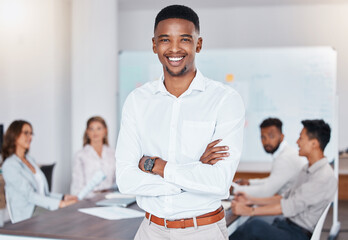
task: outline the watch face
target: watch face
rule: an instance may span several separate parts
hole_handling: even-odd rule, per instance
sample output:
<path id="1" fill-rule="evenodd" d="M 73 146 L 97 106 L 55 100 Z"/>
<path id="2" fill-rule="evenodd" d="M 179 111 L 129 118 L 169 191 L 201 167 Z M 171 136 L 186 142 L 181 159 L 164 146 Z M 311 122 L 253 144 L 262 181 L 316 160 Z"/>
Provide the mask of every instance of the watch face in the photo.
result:
<path id="1" fill-rule="evenodd" d="M 146 171 L 150 171 L 151 172 L 153 168 L 154 164 L 154 159 L 147 158 L 149 159 L 146 159 L 144 164 L 144 168 Z"/>

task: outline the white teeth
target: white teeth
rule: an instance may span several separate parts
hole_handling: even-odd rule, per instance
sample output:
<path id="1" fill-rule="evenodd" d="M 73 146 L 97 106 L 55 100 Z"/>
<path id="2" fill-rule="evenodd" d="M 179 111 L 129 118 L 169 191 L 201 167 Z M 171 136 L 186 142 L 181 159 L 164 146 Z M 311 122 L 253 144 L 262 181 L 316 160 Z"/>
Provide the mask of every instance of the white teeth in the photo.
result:
<path id="1" fill-rule="evenodd" d="M 172 61 L 176 62 L 181 60 L 184 58 L 182 57 L 169 57 L 169 60 Z"/>

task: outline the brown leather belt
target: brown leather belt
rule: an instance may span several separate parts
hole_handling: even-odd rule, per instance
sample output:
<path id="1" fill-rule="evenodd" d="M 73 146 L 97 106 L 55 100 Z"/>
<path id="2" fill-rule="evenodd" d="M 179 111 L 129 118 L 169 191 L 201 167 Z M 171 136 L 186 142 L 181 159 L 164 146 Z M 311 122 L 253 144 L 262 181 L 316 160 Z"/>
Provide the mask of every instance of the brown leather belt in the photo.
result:
<path id="1" fill-rule="evenodd" d="M 193 227 L 195 226 L 194 222 L 194 218 L 190 218 L 175 220 L 167 220 L 163 218 L 160 218 L 150 214 L 147 211 L 145 215 L 147 219 L 149 219 L 150 215 L 151 217 L 150 221 L 158 225 L 163 226 L 167 228 L 182 228 Z M 196 226 L 200 226 L 207 225 L 217 222 L 224 218 L 225 214 L 222 206 L 215 211 L 202 215 L 196 217 Z"/>

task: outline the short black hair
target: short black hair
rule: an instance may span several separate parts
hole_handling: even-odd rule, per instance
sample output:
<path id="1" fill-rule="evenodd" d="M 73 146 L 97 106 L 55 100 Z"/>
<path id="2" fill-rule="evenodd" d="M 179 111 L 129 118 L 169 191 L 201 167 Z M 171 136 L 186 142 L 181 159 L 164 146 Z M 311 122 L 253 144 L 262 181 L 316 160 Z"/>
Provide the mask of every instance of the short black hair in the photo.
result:
<path id="1" fill-rule="evenodd" d="M 198 15 L 190 8 L 186 6 L 182 5 L 171 5 L 162 9 L 157 15 L 155 20 L 154 31 L 155 31 L 158 24 L 161 21 L 172 18 L 184 19 L 189 21 L 193 23 L 195 27 L 195 29 L 198 33 L 200 32 L 199 19 Z"/>
<path id="2" fill-rule="evenodd" d="M 281 120 L 280 120 L 277 118 L 268 118 L 264 120 L 263 121 L 260 125 L 261 130 L 262 128 L 266 128 L 272 126 L 274 126 L 279 129 L 279 130 L 282 134 L 282 124 Z"/>
<path id="3" fill-rule="evenodd" d="M 311 139 L 315 138 L 316 139 L 317 139 L 320 145 L 321 150 L 324 151 L 325 148 L 330 140 L 331 130 L 330 126 L 321 119 L 317 119 L 313 120 L 304 120 L 301 122 L 306 130 L 307 130 L 307 136 Z"/>

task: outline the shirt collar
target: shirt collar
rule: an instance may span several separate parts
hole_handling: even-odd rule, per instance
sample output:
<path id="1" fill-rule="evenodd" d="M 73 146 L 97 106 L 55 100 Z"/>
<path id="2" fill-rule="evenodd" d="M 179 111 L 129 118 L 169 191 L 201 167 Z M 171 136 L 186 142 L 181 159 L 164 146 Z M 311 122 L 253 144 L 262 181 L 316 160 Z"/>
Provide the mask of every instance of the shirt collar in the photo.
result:
<path id="1" fill-rule="evenodd" d="M 183 95 L 189 95 L 193 90 L 204 91 L 206 87 L 205 80 L 205 78 L 201 72 L 197 69 L 196 74 L 189 87 L 185 92 Z M 157 82 L 156 80 L 157 86 L 155 89 L 154 94 L 156 94 L 160 92 L 163 93 L 169 93 L 166 88 L 164 84 L 164 76 L 163 73 Z"/>
<path id="2" fill-rule="evenodd" d="M 95 154 L 99 157 L 100 157 L 97 153 L 95 149 L 90 144 L 86 144 L 84 147 L 85 150 L 90 153 Z M 104 144 L 103 143 L 102 153 L 102 157 L 103 157 L 105 153 L 105 149 L 106 145 Z"/>
<path id="3" fill-rule="evenodd" d="M 287 143 L 284 139 L 280 144 L 278 148 L 272 155 L 273 158 L 277 158 L 286 146 L 287 146 Z"/>
<path id="4" fill-rule="evenodd" d="M 323 158 L 316 162 L 312 165 L 309 167 L 308 167 L 307 171 L 308 173 L 312 173 L 316 171 L 322 167 L 326 164 L 328 163 L 328 161 L 326 157 Z M 308 164 L 307 166 L 309 166 Z"/>

